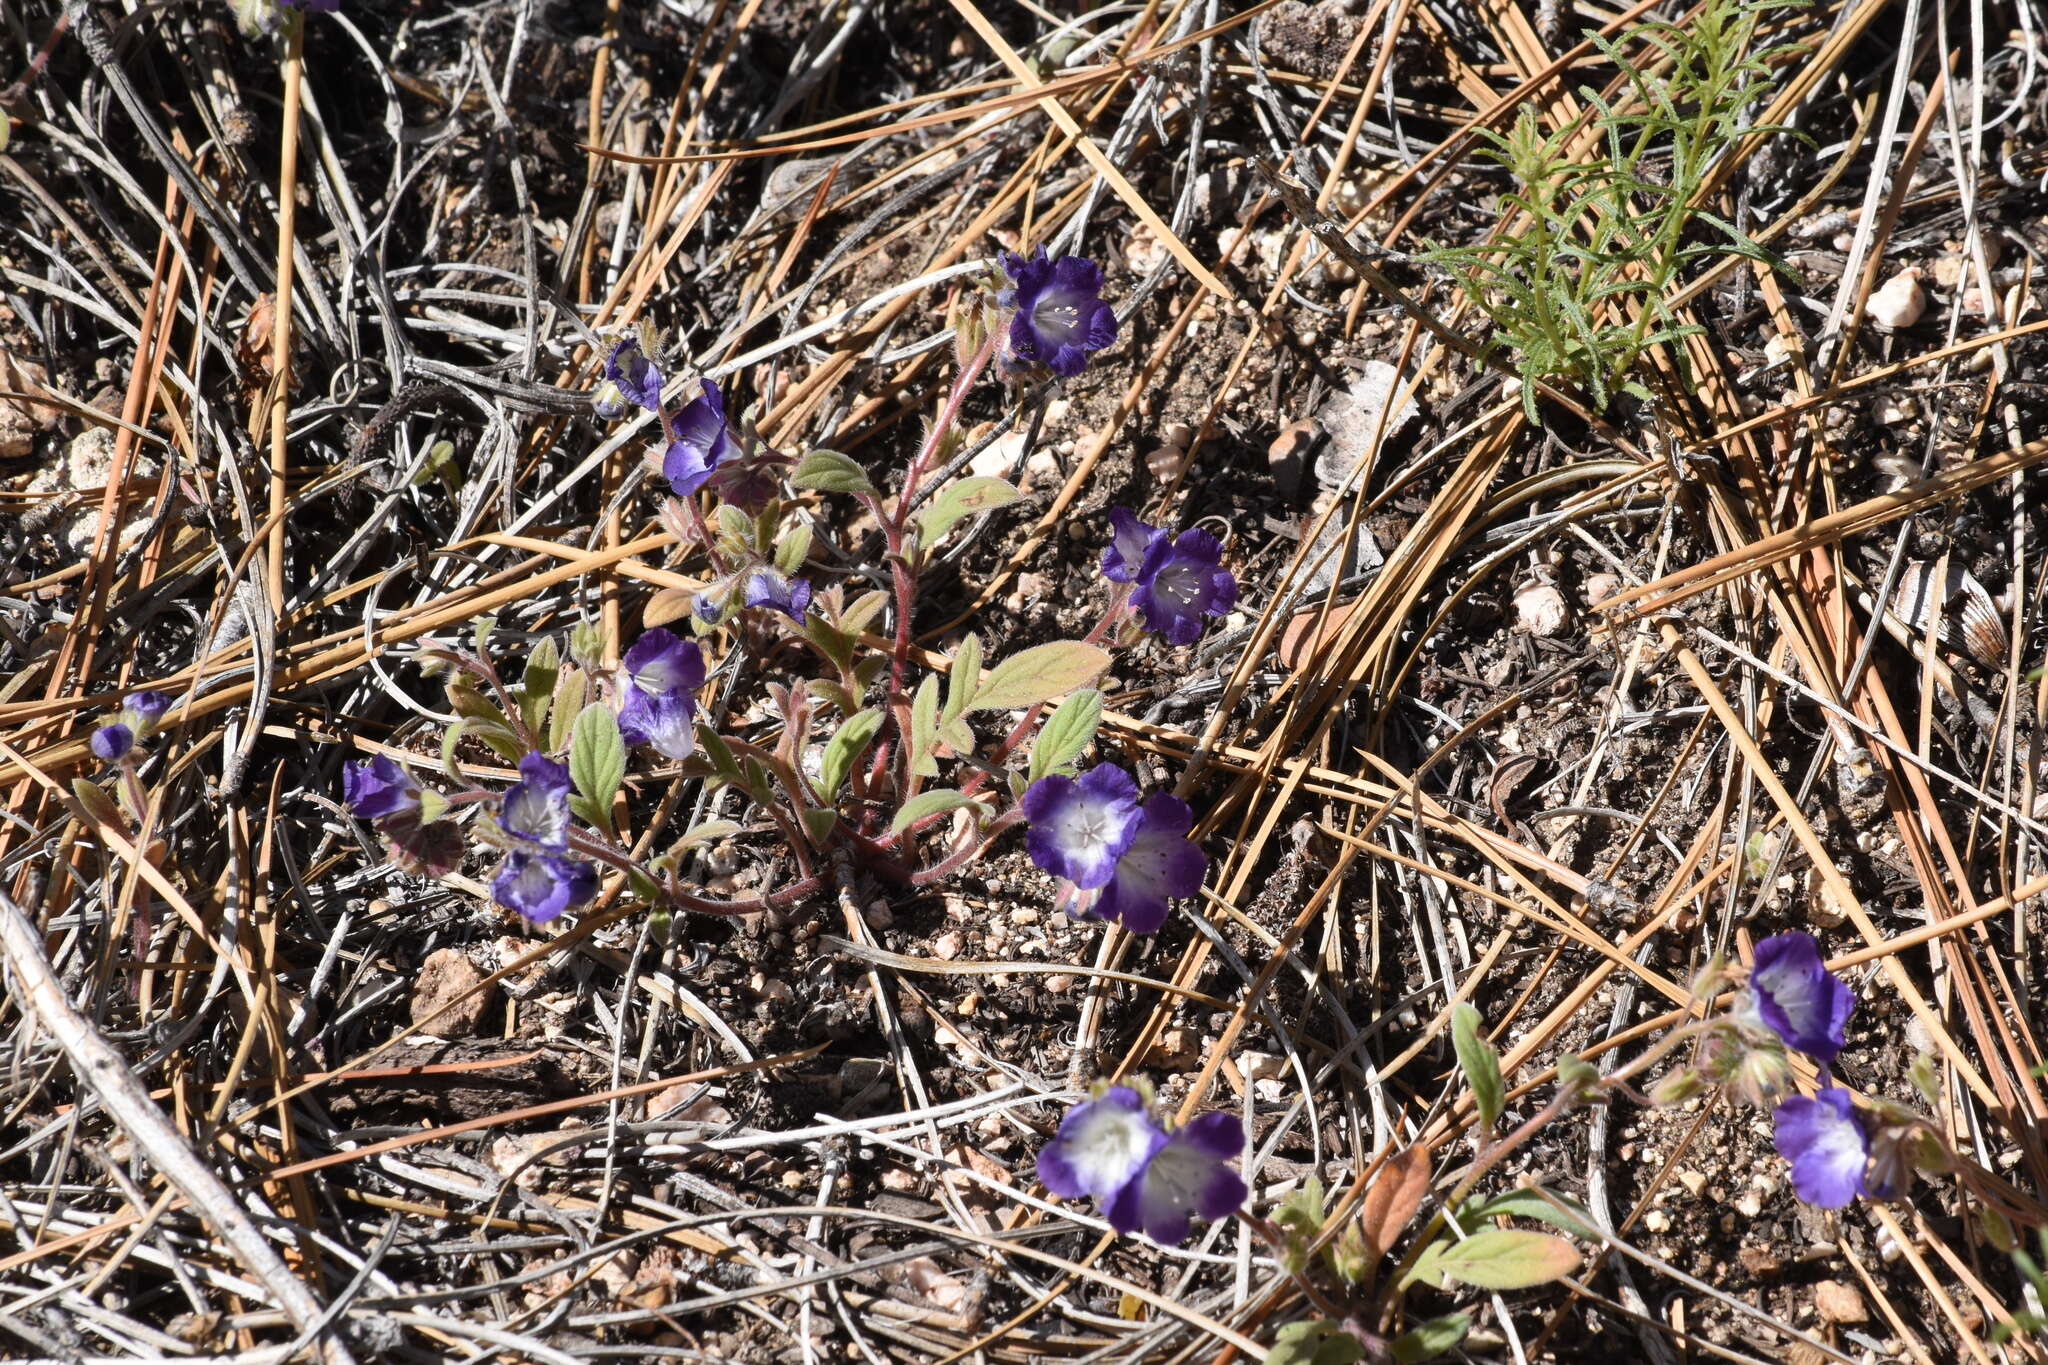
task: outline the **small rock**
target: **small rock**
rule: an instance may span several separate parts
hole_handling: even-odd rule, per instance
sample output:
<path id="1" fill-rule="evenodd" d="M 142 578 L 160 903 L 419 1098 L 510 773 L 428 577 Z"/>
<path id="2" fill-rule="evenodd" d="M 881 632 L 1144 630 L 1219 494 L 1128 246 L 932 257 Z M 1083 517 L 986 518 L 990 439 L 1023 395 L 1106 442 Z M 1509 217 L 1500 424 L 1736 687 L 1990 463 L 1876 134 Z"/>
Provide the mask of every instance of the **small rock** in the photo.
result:
<path id="1" fill-rule="evenodd" d="M 1553 584 L 1539 582 L 1523 588 L 1514 598 L 1518 628 L 1538 637 L 1553 637 L 1563 634 L 1569 626 L 1570 612 L 1562 592 Z"/>
<path id="2" fill-rule="evenodd" d="M 1757 1192 L 1752 1190 L 1745 1192 L 1732 1201 L 1733 1208 L 1746 1218 L 1754 1220 L 1762 1215 L 1762 1201 Z"/>
<path id="3" fill-rule="evenodd" d="M 900 1167 L 893 1166 L 882 1170 L 879 1179 L 884 1188 L 899 1193 L 906 1193 L 918 1189 L 919 1181 L 915 1174 Z"/>
<path id="4" fill-rule="evenodd" d="M 1060 973 L 1045 977 L 1044 986 L 1047 992 L 1056 995 L 1066 995 L 1074 989 L 1077 978 L 1070 974 Z"/>
<path id="5" fill-rule="evenodd" d="M 1010 914 L 1011 923 L 1022 925 L 1028 925 L 1037 923 L 1041 916 L 1041 912 L 1035 908 L 1023 907 L 1013 910 Z"/>
<path id="6" fill-rule="evenodd" d="M 1148 470 L 1154 478 L 1163 481 L 1171 479 L 1178 470 L 1185 455 L 1184 450 L 1170 446 L 1160 446 L 1147 453 L 1145 460 Z"/>
<path id="7" fill-rule="evenodd" d="M 1677 1172 L 1676 1178 L 1693 1196 L 1698 1197 L 1704 1189 L 1706 1184 L 1706 1177 L 1701 1173 L 1688 1169 L 1683 1169 Z"/>
<path id="8" fill-rule="evenodd" d="M 1671 1226 L 1671 1221 L 1668 1215 L 1661 1209 L 1652 1209 L 1645 1214 L 1643 1221 L 1646 1228 L 1653 1233 L 1661 1233 L 1668 1232 Z"/>
<path id="9" fill-rule="evenodd" d="M 1384 361 L 1372 360 L 1345 391 L 1329 398 L 1315 416 L 1330 439 L 1315 463 L 1315 477 L 1320 485 L 1338 494 L 1348 489 L 1355 481 L 1373 447 L 1375 430 L 1382 441 L 1394 436 L 1422 415 L 1411 395 L 1382 420 L 1381 415 L 1392 402 L 1401 378 L 1399 370 Z"/>
<path id="10" fill-rule="evenodd" d="M 1238 1067 L 1248 1080 L 1257 1081 L 1279 1077 L 1286 1074 L 1288 1068 L 1285 1058 L 1272 1054 L 1254 1051 L 1245 1051 L 1237 1057 Z"/>
<path id="11" fill-rule="evenodd" d="M 411 1025 L 443 1038 L 467 1038 L 475 1035 L 489 1001 L 490 990 L 475 990 L 486 978 L 462 949 L 444 948 L 431 953 L 421 966 L 411 995 Z"/>
<path id="12" fill-rule="evenodd" d="M 969 469 L 972 474 L 985 477 L 1008 477 L 1023 455 L 1025 446 L 1025 432 L 1011 431 L 998 438 L 969 461 Z"/>
<path id="13" fill-rule="evenodd" d="M 1147 276 L 1169 259 L 1170 252 L 1146 223 L 1138 222 L 1131 227 L 1123 249 L 1125 262 L 1132 273 L 1142 278 Z"/>
<path id="14" fill-rule="evenodd" d="M 1880 401 L 1875 414 L 1878 423 L 1888 426 L 1902 425 L 1919 417 L 1919 406 L 1911 396 L 1900 395 Z"/>
<path id="15" fill-rule="evenodd" d="M 1282 497 L 1290 500 L 1298 493 L 1308 454 L 1313 445 L 1316 431 L 1315 423 L 1308 420 L 1299 420 L 1282 427 L 1267 449 L 1269 470 Z"/>
<path id="16" fill-rule="evenodd" d="M 1920 272 L 1910 268 L 1894 276 L 1870 296 L 1865 306 L 1865 316 L 1878 327 L 1894 330 L 1911 327 L 1920 320 L 1927 307 L 1927 297 L 1920 283 Z"/>
<path id="17" fill-rule="evenodd" d="M 1780 365 L 1797 359 L 1803 350 L 1803 345 L 1797 338 L 1781 333 L 1774 332 L 1766 342 L 1764 352 L 1766 363 L 1772 366 Z"/>
<path id="18" fill-rule="evenodd" d="M 732 1121 L 732 1115 L 704 1086 L 691 1083 L 679 1083 L 656 1092 L 649 1100 L 647 1112 L 650 1119 L 658 1118 L 666 1121 L 712 1124 L 724 1124 Z"/>
<path id="19" fill-rule="evenodd" d="M 59 420 L 60 409 L 31 401 L 29 397 L 41 392 L 45 377 L 44 368 L 0 349 L 0 389 L 26 395 L 22 398 L 0 399 L 0 459 L 18 459 L 30 455 L 36 431 L 53 427 Z"/>
<path id="20" fill-rule="evenodd" d="M 1146 1061 L 1148 1065 L 1160 1067 L 1176 1067 L 1193 1061 L 1199 1053 L 1196 1035 L 1187 1028 L 1168 1028 L 1146 1053 Z"/>
<path id="21" fill-rule="evenodd" d="M 1822 1320 L 1839 1325 L 1859 1324 L 1869 1320 L 1860 1292 L 1841 1281 L 1826 1280 L 1815 1284 L 1815 1308 Z"/>
<path id="22" fill-rule="evenodd" d="M 932 955 L 942 960 L 953 960 L 959 958 L 964 946 L 964 937 L 959 930 L 950 930 L 936 937 L 931 944 Z"/>
<path id="23" fill-rule="evenodd" d="M 1584 593 L 1586 602 L 1590 605 L 1596 605 L 1619 593 L 1623 587 L 1623 581 L 1619 575 L 1611 573 L 1596 573 L 1587 577 L 1584 582 Z"/>

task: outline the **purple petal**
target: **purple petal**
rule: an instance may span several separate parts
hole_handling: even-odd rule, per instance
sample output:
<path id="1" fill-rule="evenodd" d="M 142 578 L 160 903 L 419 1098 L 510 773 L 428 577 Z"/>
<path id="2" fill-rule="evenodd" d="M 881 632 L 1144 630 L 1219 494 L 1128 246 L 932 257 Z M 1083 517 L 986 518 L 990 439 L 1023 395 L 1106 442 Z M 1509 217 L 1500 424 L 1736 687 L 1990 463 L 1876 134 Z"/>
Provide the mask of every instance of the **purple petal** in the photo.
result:
<path id="1" fill-rule="evenodd" d="M 1207 869 L 1207 857 L 1187 836 L 1192 824 L 1192 811 L 1187 803 L 1162 792 L 1143 802 L 1139 826 L 1092 910 L 1095 917 L 1116 921 L 1133 933 L 1153 933 L 1165 922 L 1169 900 L 1198 894 Z"/>
<path id="2" fill-rule="evenodd" d="M 811 584 L 801 577 L 790 581 L 771 569 L 759 569 L 750 576 L 745 597 L 747 605 L 780 611 L 801 625 L 811 596 Z"/>
<path id="3" fill-rule="evenodd" d="M 1802 1201 L 1824 1208 L 1843 1208 L 1863 1187 L 1869 1140 L 1846 1091 L 1830 1087 L 1813 1098 L 1794 1097 L 1781 1101 L 1774 1112 L 1774 1142 L 1779 1153 L 1790 1163 L 1794 1191 Z"/>
<path id="4" fill-rule="evenodd" d="M 1110 513 L 1112 541 L 1103 551 L 1101 566 L 1104 576 L 1115 582 L 1126 583 L 1145 580 L 1166 555 L 1169 537 L 1164 530 L 1141 521 L 1128 508 L 1116 507 Z"/>
<path id="5" fill-rule="evenodd" d="M 1176 644 L 1190 644 L 1200 637 L 1205 617 L 1224 615 L 1235 602 L 1236 579 L 1218 565 L 1222 546 L 1216 538 L 1198 529 L 1181 532 L 1147 578 L 1141 578 L 1131 600 L 1146 628 L 1154 630 Z"/>
<path id="6" fill-rule="evenodd" d="M 123 706 L 123 719 L 139 731 L 147 733 L 157 726 L 171 702 L 169 695 L 158 690 L 143 690 L 130 694 L 125 700 Z"/>
<path id="7" fill-rule="evenodd" d="M 345 765 L 343 770 L 344 798 L 351 811 L 361 819 L 377 820 L 417 809 L 419 802 L 418 789 L 401 765 L 387 755 L 380 754 L 367 761 Z"/>
<path id="8" fill-rule="evenodd" d="M 1111 1087 L 1098 1099 L 1076 1105 L 1063 1120 L 1053 1140 L 1040 1153 L 1037 1170 L 1040 1180 L 1051 1193 L 1068 1198 L 1088 1195 L 1104 1201 L 1112 1197 L 1143 1170 L 1147 1160 L 1168 1140 L 1146 1112 L 1142 1098 L 1132 1087 Z"/>
<path id="9" fill-rule="evenodd" d="M 629 745 L 649 744 L 664 756 L 678 760 L 689 757 L 694 751 L 694 698 L 686 691 L 647 692 L 628 682 L 621 687 L 621 706 L 618 717 L 622 740 Z"/>
<path id="10" fill-rule="evenodd" d="M 494 900 L 536 922 L 550 921 L 569 909 L 591 900 L 599 885 L 595 870 L 587 863 L 539 852 L 516 851 L 508 856 L 491 883 Z"/>
<path id="11" fill-rule="evenodd" d="M 1822 1066 L 1829 1065 L 1842 1048 L 1847 1024 L 1856 1004 L 1851 990 L 1827 971 L 1815 938 L 1799 931 L 1768 937 L 1757 944 L 1749 980 L 1751 993 L 1758 1015 L 1792 1048 L 1806 1053 Z"/>
<path id="12" fill-rule="evenodd" d="M 659 370 L 643 352 L 637 339 L 627 337 L 615 344 L 606 361 L 604 377 L 625 398 L 640 407 L 650 411 L 659 411 L 663 377 Z"/>
<path id="13" fill-rule="evenodd" d="M 623 663 L 633 685 L 646 692 L 694 691 L 704 683 L 706 671 L 700 648 L 695 642 L 683 640 L 665 627 L 656 627 L 643 632 L 624 656 Z"/>
<path id="14" fill-rule="evenodd" d="M 93 753 L 103 761 L 112 762 L 124 757 L 134 745 L 133 733 L 128 725 L 115 721 L 97 728 L 90 737 L 89 744 Z"/>
<path id="15" fill-rule="evenodd" d="M 1028 260 L 1006 252 L 1001 260 L 1013 284 L 999 295 L 999 305 L 1015 309 L 1007 337 L 1009 353 L 1021 361 L 1042 365 L 1060 377 L 1070 377 L 1084 368 L 1089 353 L 1113 342 L 1117 330 L 1114 312 L 1098 298 L 1102 283 L 1100 267 L 1086 258 L 1068 255 L 1051 262 L 1041 245 Z"/>
<path id="16" fill-rule="evenodd" d="M 1186 1237 L 1193 1215 L 1208 1220 L 1224 1217 L 1242 1205 L 1248 1192 L 1234 1165 L 1244 1143 L 1240 1121 L 1224 1112 L 1200 1115 L 1175 1131 L 1147 1164 L 1141 1179 L 1128 1188 L 1136 1191 L 1136 1213 L 1148 1236 L 1163 1245 L 1176 1245 Z"/>
<path id="17" fill-rule="evenodd" d="M 1102 887 L 1113 875 L 1118 857 L 1125 851 L 1139 824 L 1135 783 L 1128 773 L 1112 764 L 1101 764 L 1077 781 L 1063 776 L 1044 777 L 1027 788 L 1022 804 L 1028 822 L 1027 851 L 1036 865 L 1085 889 Z"/>
<path id="18" fill-rule="evenodd" d="M 507 790 L 501 800 L 500 825 L 506 832 L 544 848 L 558 851 L 565 848 L 569 823 L 568 794 L 571 782 L 567 767 L 536 753 L 529 753 L 518 762 L 522 780 Z"/>
<path id="19" fill-rule="evenodd" d="M 671 439 L 664 455 L 663 473 L 677 496 L 688 496 L 703 486 L 721 464 L 740 453 L 726 420 L 722 391 L 714 381 L 704 380 L 699 395 L 678 413 L 672 425 Z"/>

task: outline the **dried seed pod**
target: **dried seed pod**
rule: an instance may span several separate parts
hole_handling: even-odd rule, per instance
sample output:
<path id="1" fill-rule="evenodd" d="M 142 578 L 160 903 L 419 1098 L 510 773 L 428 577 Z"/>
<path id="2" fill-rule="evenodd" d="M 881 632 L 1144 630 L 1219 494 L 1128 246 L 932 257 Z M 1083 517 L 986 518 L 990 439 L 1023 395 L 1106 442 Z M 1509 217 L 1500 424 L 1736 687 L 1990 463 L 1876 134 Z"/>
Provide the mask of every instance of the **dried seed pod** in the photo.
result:
<path id="1" fill-rule="evenodd" d="M 1936 627 L 1938 617 L 1941 642 L 1987 666 L 1997 667 L 2007 656 L 2008 641 L 2003 622 L 1988 591 L 1969 571 L 1950 561 L 1944 570 L 1938 563 L 1924 561 L 1909 564 L 1900 575 L 1889 609 L 1921 637 Z"/>

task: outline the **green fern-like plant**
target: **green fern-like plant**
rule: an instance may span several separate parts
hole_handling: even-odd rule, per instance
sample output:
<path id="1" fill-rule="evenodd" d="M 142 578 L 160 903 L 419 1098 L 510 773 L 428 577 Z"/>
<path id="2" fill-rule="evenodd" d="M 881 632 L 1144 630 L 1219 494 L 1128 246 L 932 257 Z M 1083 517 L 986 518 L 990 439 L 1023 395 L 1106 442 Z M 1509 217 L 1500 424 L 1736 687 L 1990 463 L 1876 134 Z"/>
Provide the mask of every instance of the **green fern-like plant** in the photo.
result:
<path id="1" fill-rule="evenodd" d="M 1806 0 L 1715 0 L 1683 25 L 1651 20 L 1630 31 L 1626 47 L 1650 53 L 1640 64 L 1613 40 L 1595 40 L 1623 74 L 1631 99 L 1610 104 L 1589 87 L 1581 90 L 1599 131 L 1598 156 L 1575 161 L 1569 153 L 1576 129 L 1546 133 L 1527 108 L 1505 134 L 1487 130 L 1481 155 L 1507 169 L 1515 185 L 1499 198 L 1502 216 L 1519 222 L 1519 230 L 1480 246 L 1433 245 L 1420 257 L 1447 270 L 1515 357 L 1525 411 L 1536 422 L 1535 387 L 1546 380 L 1583 387 L 1597 409 L 1623 391 L 1649 396 L 1628 374 L 1645 351 L 1701 329 L 1680 323 L 1667 302 L 1667 290 L 1694 261 L 1732 254 L 1782 269 L 1778 257 L 1696 202 L 1718 159 L 1747 134 L 1785 131 L 1744 118 L 1787 46 L 1752 51 L 1762 17 Z"/>

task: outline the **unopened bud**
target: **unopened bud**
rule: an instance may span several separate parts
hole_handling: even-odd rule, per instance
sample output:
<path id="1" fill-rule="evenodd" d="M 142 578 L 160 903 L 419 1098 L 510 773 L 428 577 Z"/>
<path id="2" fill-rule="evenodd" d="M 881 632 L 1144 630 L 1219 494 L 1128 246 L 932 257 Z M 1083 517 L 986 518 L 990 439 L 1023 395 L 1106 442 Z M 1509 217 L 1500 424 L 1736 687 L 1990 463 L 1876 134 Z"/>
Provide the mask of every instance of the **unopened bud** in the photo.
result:
<path id="1" fill-rule="evenodd" d="M 603 420 L 610 421 L 616 420 L 624 415 L 631 405 L 618 384 L 610 380 L 605 380 L 591 393 L 591 402 L 594 415 Z"/>
<path id="2" fill-rule="evenodd" d="M 1709 1082 L 1696 1067 L 1686 1066 L 1667 1074 L 1649 1091 L 1649 1098 L 1652 1104 L 1662 1107 L 1679 1104 L 1704 1092 L 1709 1088 Z"/>
<path id="3" fill-rule="evenodd" d="M 1597 1102 L 1600 1098 L 1602 1079 L 1597 1069 L 1576 1055 L 1567 1053 L 1559 1059 L 1557 1067 L 1560 1094 L 1567 1104 L 1579 1105 Z"/>
<path id="4" fill-rule="evenodd" d="M 1768 1047 L 1755 1047 L 1747 1051 L 1737 1064 L 1730 1085 L 1736 1095 L 1754 1105 L 1767 1106 L 1790 1087 L 1792 1080 L 1791 1068 L 1782 1050 Z"/>

